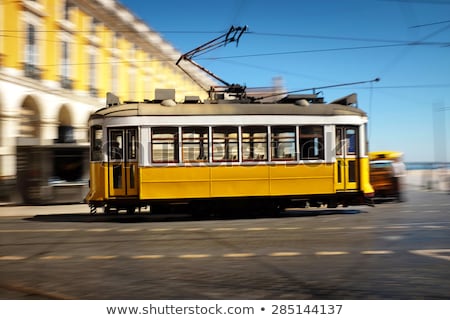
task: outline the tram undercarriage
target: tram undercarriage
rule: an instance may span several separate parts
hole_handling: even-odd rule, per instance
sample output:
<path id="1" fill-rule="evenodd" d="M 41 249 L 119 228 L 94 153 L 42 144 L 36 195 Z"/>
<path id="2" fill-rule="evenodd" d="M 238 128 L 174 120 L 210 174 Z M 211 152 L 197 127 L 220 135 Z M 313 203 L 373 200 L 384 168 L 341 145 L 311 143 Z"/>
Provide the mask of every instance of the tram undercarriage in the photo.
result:
<path id="1" fill-rule="evenodd" d="M 144 213 L 157 214 L 180 213 L 187 213 L 197 217 L 202 217 L 218 215 L 227 215 L 231 216 L 240 212 L 245 211 L 263 215 L 276 215 L 288 208 L 336 208 L 339 206 L 346 207 L 352 205 L 373 205 L 371 198 L 366 198 L 362 192 L 345 192 L 328 195 L 313 195 L 309 196 L 303 195 L 299 197 L 252 197 L 230 198 L 185 199 L 151 200 L 143 200 L 136 198 L 126 198 L 108 199 L 108 201 L 91 201 L 89 204 L 90 210 L 90 214 L 94 215 L 98 213 L 97 209 L 101 208 L 104 214 L 118 214 L 122 212 L 127 214 Z"/>

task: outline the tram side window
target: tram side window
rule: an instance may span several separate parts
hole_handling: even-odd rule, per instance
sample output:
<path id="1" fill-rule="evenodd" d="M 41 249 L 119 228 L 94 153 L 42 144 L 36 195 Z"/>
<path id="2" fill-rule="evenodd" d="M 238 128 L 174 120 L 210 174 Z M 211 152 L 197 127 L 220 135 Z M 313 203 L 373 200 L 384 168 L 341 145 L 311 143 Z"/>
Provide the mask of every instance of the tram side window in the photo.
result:
<path id="1" fill-rule="evenodd" d="M 343 141 L 343 132 L 342 134 L 343 129 L 341 128 L 337 128 L 336 131 L 336 137 L 335 141 L 336 147 L 336 155 L 341 155 L 343 154 L 343 150 L 344 144 L 342 143 Z"/>
<path id="2" fill-rule="evenodd" d="M 127 137 L 127 145 L 128 147 L 127 152 L 127 156 L 128 160 L 136 160 L 137 158 L 137 145 L 138 147 L 137 130 L 135 129 L 129 129 L 126 131 Z"/>
<path id="3" fill-rule="evenodd" d="M 271 152 L 272 160 L 277 161 L 291 161 L 296 160 L 296 128 L 293 126 L 275 126 L 271 128 Z"/>
<path id="4" fill-rule="evenodd" d="M 268 160 L 268 138 L 267 127 L 257 126 L 256 127 L 252 126 L 253 127 L 242 127 L 242 149 L 243 161 L 263 161 Z"/>
<path id="5" fill-rule="evenodd" d="M 157 163 L 176 163 L 179 161 L 178 148 L 178 127 L 159 127 L 157 128 L 152 128 L 151 139 L 152 162 Z"/>
<path id="6" fill-rule="evenodd" d="M 324 131 L 322 126 L 301 126 L 300 129 L 300 160 L 324 160 Z"/>
<path id="7" fill-rule="evenodd" d="M 102 127 L 100 126 L 92 126 L 91 129 L 91 161 L 102 161 L 103 157 L 102 155 L 103 135 Z"/>
<path id="8" fill-rule="evenodd" d="M 208 127 L 184 127 L 182 130 L 182 156 L 183 162 L 203 162 L 208 161 Z"/>
<path id="9" fill-rule="evenodd" d="M 213 127 L 213 161 L 219 162 L 220 161 L 239 161 L 238 144 L 238 127 Z"/>

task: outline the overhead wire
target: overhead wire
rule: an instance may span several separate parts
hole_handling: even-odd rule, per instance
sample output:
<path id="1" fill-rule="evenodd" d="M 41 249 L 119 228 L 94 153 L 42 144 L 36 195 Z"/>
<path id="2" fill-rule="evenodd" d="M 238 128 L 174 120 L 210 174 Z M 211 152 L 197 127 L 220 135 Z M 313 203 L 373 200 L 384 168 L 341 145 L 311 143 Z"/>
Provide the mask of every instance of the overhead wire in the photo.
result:
<path id="1" fill-rule="evenodd" d="M 334 36 L 313 35 L 303 34 L 279 33 L 270 33 L 249 31 L 249 35 L 259 36 L 282 37 L 290 37 L 347 41 L 370 42 L 380 42 L 385 44 L 381 44 L 362 46 L 354 46 L 304 50 L 284 51 L 238 55 L 207 57 L 199 57 L 199 60 L 223 60 L 241 58 L 246 58 L 270 56 L 299 54 L 328 52 L 358 50 L 388 48 L 418 46 L 450 46 L 450 42 L 432 42 L 424 41 L 435 35 L 450 28 L 449 24 L 421 39 L 416 41 L 411 41 L 388 39 L 360 38 L 356 37 Z M 138 60 L 120 59 L 115 61 L 101 62 L 72 63 L 64 64 L 68 66 L 112 64 L 131 63 L 171 62 L 175 60 L 172 58 L 162 58 L 158 57 L 147 60 Z M 164 33 L 197 34 L 214 34 L 214 31 L 206 31 L 167 30 L 163 31 L 159 31 L 158 34 Z M 26 39 L 26 36 L 12 35 L 3 33 L 24 33 L 28 31 L 24 30 L 0 30 L 0 37 L 16 37 Z M 90 30 L 77 30 L 72 33 L 84 33 L 95 34 L 103 32 L 98 30 L 94 33 Z M 64 32 L 61 30 L 36 30 L 37 33 L 58 32 Z M 426 26 L 450 22 L 450 20 L 415 26 L 412 27 Z M 61 40 L 43 39 L 38 39 L 39 41 L 56 42 L 61 42 Z M 50 64 L 41 66 L 45 67 L 58 66 L 61 64 Z M 132 31 L 118 30 L 117 33 L 134 32 Z M 70 44 L 76 44 L 79 42 L 73 41 L 66 41 Z M 150 33 L 156 33 L 153 31 L 147 31 Z"/>

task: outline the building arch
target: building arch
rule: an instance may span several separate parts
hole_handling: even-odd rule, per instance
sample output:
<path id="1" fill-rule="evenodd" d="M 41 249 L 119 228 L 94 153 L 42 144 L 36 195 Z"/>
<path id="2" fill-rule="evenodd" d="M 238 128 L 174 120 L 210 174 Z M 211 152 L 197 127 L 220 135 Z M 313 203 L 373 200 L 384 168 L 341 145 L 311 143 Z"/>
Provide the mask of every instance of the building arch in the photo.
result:
<path id="1" fill-rule="evenodd" d="M 74 135 L 74 130 L 73 119 L 70 108 L 67 104 L 63 104 L 60 108 L 58 116 L 58 137 L 56 142 L 61 143 L 71 143 L 75 142 Z"/>
<path id="2" fill-rule="evenodd" d="M 62 105 L 59 111 L 58 120 L 59 125 L 67 126 L 71 126 L 73 125 L 73 121 L 71 112 L 69 107 L 67 104 L 63 104 L 65 105 Z"/>
<path id="3" fill-rule="evenodd" d="M 19 123 L 18 138 L 40 138 L 41 134 L 40 125 L 41 127 L 41 114 L 38 101 L 35 97 L 30 95 L 26 96 L 21 105 L 19 113 L 20 122 Z"/>

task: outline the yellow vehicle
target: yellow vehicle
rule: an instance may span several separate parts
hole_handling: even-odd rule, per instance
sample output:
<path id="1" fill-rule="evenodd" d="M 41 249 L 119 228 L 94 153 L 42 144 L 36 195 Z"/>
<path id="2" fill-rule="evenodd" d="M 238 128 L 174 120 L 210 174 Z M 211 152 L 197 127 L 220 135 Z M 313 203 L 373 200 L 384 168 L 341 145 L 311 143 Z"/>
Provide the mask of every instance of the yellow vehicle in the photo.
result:
<path id="1" fill-rule="evenodd" d="M 402 200 L 402 182 L 401 180 L 405 173 L 405 166 L 402 159 L 403 153 L 396 151 L 385 151 L 369 152 L 370 166 L 370 181 L 375 191 L 375 197 L 394 198 L 398 200 Z"/>
<path id="2" fill-rule="evenodd" d="M 124 104 L 108 101 L 106 107 L 95 112 L 89 119 L 91 148 L 90 157 L 90 191 L 86 198 L 93 214 L 99 207 L 106 213 L 121 210 L 133 212 L 138 208 L 149 206 L 154 211 L 172 204 L 183 203 L 195 212 L 226 206 L 243 205 L 274 210 L 290 207 L 326 205 L 330 207 L 366 203 L 374 192 L 369 179 L 369 162 L 366 138 L 367 114 L 352 104 L 356 101 L 355 94 L 328 104 L 316 95 L 290 95 L 276 103 L 259 103 L 254 101 L 230 100 L 213 100 L 202 103 L 176 103 L 171 99 L 128 103 Z"/>

